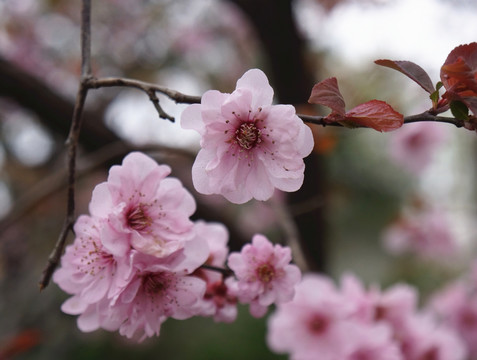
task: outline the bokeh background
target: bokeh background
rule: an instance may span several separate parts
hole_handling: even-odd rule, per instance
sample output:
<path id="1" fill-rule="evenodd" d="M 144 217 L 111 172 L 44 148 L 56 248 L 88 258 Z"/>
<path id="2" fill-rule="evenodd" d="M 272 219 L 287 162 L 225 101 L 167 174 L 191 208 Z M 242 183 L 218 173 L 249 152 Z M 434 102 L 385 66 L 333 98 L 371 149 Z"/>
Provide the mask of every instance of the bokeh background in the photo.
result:
<path id="1" fill-rule="evenodd" d="M 417 133 L 426 135 L 412 137 L 413 124 L 386 135 L 369 129 L 313 128 L 317 147 L 307 161 L 306 181 L 302 190 L 291 195 L 276 194 L 270 202 L 232 206 L 219 197 L 202 197 L 191 188 L 190 168 L 199 145 L 197 135 L 159 117 L 144 93 L 122 89 L 92 90 L 88 97 L 78 165 L 77 214 L 86 213 L 93 186 L 106 179 L 108 168 L 132 149 L 142 149 L 173 168 L 173 175 L 180 178 L 198 200 L 197 218 L 223 222 L 231 230 L 230 248 L 236 250 L 255 233 L 262 232 L 278 243 L 293 240 L 298 263 L 306 270 L 323 272 L 337 279 L 345 271 L 353 272 L 367 284 L 386 286 L 403 281 L 418 287 L 423 303 L 428 296 L 467 269 L 475 255 L 476 133 L 443 124 L 428 124 Z M 349 108 L 373 98 L 384 100 L 405 115 L 418 114 L 431 106 L 426 92 L 401 74 L 375 65 L 374 59 L 410 60 L 422 66 L 437 83 L 440 67 L 453 47 L 477 40 L 477 2 L 470 0 L 152 0 L 106 0 L 93 3 L 92 36 L 93 72 L 98 76 L 130 77 L 167 86 L 190 95 L 200 95 L 211 88 L 231 93 L 238 78 L 249 68 L 258 67 L 264 70 L 275 90 L 276 102 L 295 104 L 299 113 L 326 114 L 326 109 L 308 106 L 307 101 L 313 84 L 328 77 L 336 76 Z M 60 304 L 68 297 L 53 284 L 40 293 L 37 283 L 61 228 L 66 207 L 65 173 L 66 153 L 64 144 L 72 113 L 80 69 L 79 27 L 81 2 L 50 0 L 0 0 L 0 359 L 285 359 L 269 351 L 265 341 L 266 319 L 253 319 L 243 307 L 235 324 L 215 324 L 211 319 L 169 320 L 162 327 L 160 336 L 139 345 L 103 330 L 84 335 L 76 327 L 75 318 L 61 313 Z M 412 247 L 392 251 L 386 240 L 391 226 L 436 210 L 445 225 L 437 232 L 451 243 L 447 256 L 430 254 Z M 162 107 L 178 119 L 184 107 L 160 97 Z"/>

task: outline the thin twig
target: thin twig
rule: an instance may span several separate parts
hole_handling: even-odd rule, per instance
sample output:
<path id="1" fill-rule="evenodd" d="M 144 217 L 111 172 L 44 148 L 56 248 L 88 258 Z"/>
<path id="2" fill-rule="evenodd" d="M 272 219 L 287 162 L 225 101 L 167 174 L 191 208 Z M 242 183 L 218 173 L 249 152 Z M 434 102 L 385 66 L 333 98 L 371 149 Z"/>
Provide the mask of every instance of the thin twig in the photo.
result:
<path id="1" fill-rule="evenodd" d="M 155 84 L 133 79 L 123 78 L 118 78 L 108 77 L 106 78 L 93 78 L 89 79 L 88 84 L 89 87 L 94 89 L 106 87 L 129 87 L 138 89 L 143 91 L 149 94 L 150 91 L 162 93 L 177 103 L 188 103 L 186 104 L 201 103 L 201 96 L 197 96 L 187 95 L 175 90 L 162 86 Z"/>
<path id="2" fill-rule="evenodd" d="M 193 96 L 184 94 L 172 89 L 146 82 L 133 79 L 123 78 L 115 78 L 111 77 L 103 78 L 94 78 L 92 77 L 88 79 L 87 84 L 89 88 L 96 89 L 106 87 L 129 87 L 138 89 L 146 93 L 157 111 L 160 118 L 163 118 L 173 122 L 175 121 L 174 117 L 166 113 L 159 103 L 159 100 L 156 94 L 157 92 L 165 95 L 177 103 L 201 103 L 201 96 Z"/>
<path id="3" fill-rule="evenodd" d="M 291 249 L 293 256 L 293 260 L 296 265 L 304 272 L 308 270 L 308 268 L 304 254 L 303 249 L 300 245 L 300 239 L 299 232 L 297 228 L 296 223 L 293 218 L 293 213 L 286 208 L 284 203 L 280 200 L 273 196 L 270 200 L 273 208 L 273 210 L 278 219 L 280 225 L 285 235 L 285 239 L 286 243 Z"/>
<path id="4" fill-rule="evenodd" d="M 409 116 L 404 117 L 404 124 L 412 123 L 417 122 L 435 122 L 446 123 L 451 124 L 459 128 L 464 126 L 464 121 L 451 117 L 445 117 L 432 114 L 427 111 L 420 114 Z M 345 127 L 341 123 L 335 122 L 331 122 L 327 121 L 325 116 L 315 116 L 298 114 L 298 118 L 299 117 L 306 123 L 323 126 L 330 126 Z M 356 124 L 355 128 L 365 128 L 357 124 Z"/>
<path id="5" fill-rule="evenodd" d="M 81 37 L 81 73 L 84 78 L 92 74 L 91 65 L 91 0 L 82 0 Z"/>
<path id="6" fill-rule="evenodd" d="M 210 265 L 204 264 L 200 266 L 200 268 L 221 273 L 224 277 L 226 277 L 234 275 L 234 273 L 231 269 L 227 268 L 222 268 Z"/>
<path id="7" fill-rule="evenodd" d="M 88 91 L 87 81 L 91 74 L 91 61 L 90 57 L 91 41 L 91 0 L 82 0 L 82 10 L 81 31 L 82 77 L 76 99 L 70 131 L 67 141 L 68 151 L 68 181 L 67 204 L 66 215 L 61 232 L 53 250 L 50 255 L 39 284 L 42 291 L 49 283 L 54 271 L 58 265 L 66 243 L 67 236 L 72 229 L 75 219 L 75 187 L 76 155 L 83 115 L 83 111 Z"/>
<path id="8" fill-rule="evenodd" d="M 174 117 L 166 113 L 160 105 L 159 100 L 155 92 L 156 91 L 151 90 L 147 92 L 150 100 L 153 104 L 160 118 L 163 118 L 168 120 L 172 122 L 176 122 L 175 121 Z"/>
<path id="9" fill-rule="evenodd" d="M 427 121 L 445 123 L 451 124 L 459 128 L 460 128 L 464 126 L 464 121 L 451 117 L 445 117 L 431 114 L 428 112 L 423 112 L 423 113 L 415 115 L 410 116 L 406 116 L 404 119 L 404 123 L 425 122 Z"/>

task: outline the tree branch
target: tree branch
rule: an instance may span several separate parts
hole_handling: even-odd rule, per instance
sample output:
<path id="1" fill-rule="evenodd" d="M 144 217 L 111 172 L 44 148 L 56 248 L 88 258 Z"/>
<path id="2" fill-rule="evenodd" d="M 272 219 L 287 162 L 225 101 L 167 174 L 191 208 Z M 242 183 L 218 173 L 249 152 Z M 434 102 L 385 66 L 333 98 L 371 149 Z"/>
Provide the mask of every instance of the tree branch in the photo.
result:
<path id="1" fill-rule="evenodd" d="M 60 261 L 66 242 L 67 236 L 73 227 L 75 219 L 75 192 L 76 160 L 77 150 L 83 115 L 83 111 L 88 91 L 88 80 L 91 75 L 91 62 L 90 58 L 91 38 L 91 0 L 82 0 L 82 7 L 81 32 L 82 78 L 78 91 L 76 99 L 70 131 L 67 141 L 68 151 L 68 181 L 67 204 L 66 215 L 62 229 L 54 248 L 49 257 L 47 265 L 43 272 L 43 275 L 39 283 L 41 291 L 48 285 L 53 273 Z"/>
<path id="2" fill-rule="evenodd" d="M 175 121 L 174 117 L 166 113 L 160 105 L 159 100 L 156 94 L 158 92 L 163 94 L 178 103 L 200 103 L 202 97 L 196 96 L 186 95 L 177 91 L 158 85 L 133 79 L 107 77 L 109 78 L 94 78 L 92 77 L 87 79 L 87 86 L 91 89 L 96 89 L 106 87 L 129 87 L 138 89 L 146 93 L 157 111 L 160 118 L 163 118 L 173 122 Z"/>
<path id="3" fill-rule="evenodd" d="M 135 88 L 143 91 L 147 93 L 151 92 L 158 92 L 163 94 L 173 100 L 177 103 L 189 103 L 189 104 L 201 102 L 201 96 L 197 96 L 187 95 L 175 90 L 162 86 L 155 84 L 137 80 L 133 79 L 123 78 L 105 77 L 107 78 L 92 78 L 88 79 L 88 87 L 95 89 L 106 87 L 126 87 Z"/>
<path id="4" fill-rule="evenodd" d="M 464 127 L 464 121 L 451 117 L 447 117 L 435 115 L 425 110 L 425 112 L 418 114 L 404 117 L 404 124 L 419 122 L 436 122 L 452 124 L 458 128 Z M 322 126 L 329 126 L 343 127 L 345 126 L 338 122 L 330 122 L 326 120 L 326 116 L 312 116 L 308 115 L 296 114 L 306 123 Z M 354 128 L 366 128 L 357 124 Z"/>

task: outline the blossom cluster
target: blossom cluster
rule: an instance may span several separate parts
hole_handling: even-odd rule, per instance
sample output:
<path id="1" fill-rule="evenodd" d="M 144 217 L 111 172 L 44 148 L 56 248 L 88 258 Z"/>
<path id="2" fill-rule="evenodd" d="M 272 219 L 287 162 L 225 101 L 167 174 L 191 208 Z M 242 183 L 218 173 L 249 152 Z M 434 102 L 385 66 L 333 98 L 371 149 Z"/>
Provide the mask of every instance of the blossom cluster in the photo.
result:
<path id="1" fill-rule="evenodd" d="M 422 259 L 438 261 L 455 259 L 458 254 L 459 248 L 456 237 L 450 223 L 448 213 L 441 208 L 435 207 L 427 209 L 417 209 L 413 211 L 405 212 L 385 229 L 382 239 L 385 247 L 391 254 L 398 255 L 404 255 L 413 254 Z"/>
<path id="2" fill-rule="evenodd" d="M 262 316 L 270 304 L 291 300 L 294 286 L 300 279 L 300 272 L 296 266 L 289 263 L 291 259 L 290 248 L 273 245 L 263 235 L 256 235 L 252 244 L 247 245 L 242 252 L 229 254 L 227 246 L 228 236 L 227 229 L 221 224 L 190 220 L 196 208 L 195 201 L 179 180 L 168 176 L 171 168 L 156 163 L 153 159 L 139 152 L 133 152 L 124 158 L 122 165 L 112 166 L 107 181 L 95 186 L 89 207 L 90 215 L 80 215 L 74 227 L 76 237 L 73 244 L 68 246 L 53 279 L 64 291 L 72 295 L 61 307 L 66 314 L 79 315 L 77 322 L 80 330 L 87 332 L 101 328 L 140 340 L 159 334 L 161 325 L 167 318 L 186 319 L 195 316 L 211 316 L 217 321 L 234 322 L 237 312 L 237 301 L 250 304 L 254 316 Z M 223 268 L 230 254 L 230 267 L 237 274 L 224 279 L 224 275 L 230 272 Z"/>
<path id="3" fill-rule="evenodd" d="M 296 294 L 293 301 L 277 305 L 277 311 L 269 318 L 268 343 L 273 351 L 280 353 L 289 353 L 294 360 L 308 360 L 317 359 L 317 353 L 320 360 L 336 359 L 345 360 L 421 360 L 425 359 L 446 360 L 462 360 L 466 358 L 467 350 L 458 335 L 449 327 L 438 322 L 434 314 L 417 309 L 417 290 L 405 284 L 397 284 L 384 291 L 375 286 L 367 290 L 357 278 L 349 274 L 342 277 L 340 289 L 328 278 L 317 274 L 306 274 L 296 289 Z"/>
<path id="4" fill-rule="evenodd" d="M 438 314 L 444 324 L 454 330 L 461 338 L 466 345 L 469 353 L 469 358 L 473 359 L 477 358 L 477 261 L 473 266 L 472 271 L 461 278 L 455 280 L 445 286 L 434 294 L 431 299 L 429 305 L 430 310 Z"/>

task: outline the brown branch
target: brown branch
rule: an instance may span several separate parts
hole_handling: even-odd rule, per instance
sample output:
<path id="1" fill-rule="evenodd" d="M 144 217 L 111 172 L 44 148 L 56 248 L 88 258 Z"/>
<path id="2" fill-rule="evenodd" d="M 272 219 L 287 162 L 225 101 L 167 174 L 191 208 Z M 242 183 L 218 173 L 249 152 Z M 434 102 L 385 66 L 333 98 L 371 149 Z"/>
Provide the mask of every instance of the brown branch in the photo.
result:
<path id="1" fill-rule="evenodd" d="M 224 277 L 225 278 L 234 275 L 234 273 L 231 269 L 227 268 L 223 268 L 210 265 L 206 264 L 204 264 L 199 267 L 206 270 L 208 270 L 213 271 L 221 273 Z"/>
<path id="2" fill-rule="evenodd" d="M 405 124 L 417 122 L 436 122 L 452 124 L 458 128 L 464 127 L 464 120 L 460 120 L 452 117 L 446 117 L 442 116 L 434 115 L 428 112 L 422 112 L 424 113 L 404 117 L 404 122 Z"/>
<path id="3" fill-rule="evenodd" d="M 68 151 L 68 181 L 67 204 L 66 215 L 61 232 L 53 250 L 48 259 L 47 265 L 43 272 L 43 275 L 39 283 L 40 290 L 43 290 L 49 283 L 54 271 L 58 265 L 65 246 L 67 237 L 73 226 L 75 219 L 75 195 L 76 157 L 79 138 L 83 116 L 83 111 L 88 91 L 87 83 L 91 73 L 91 62 L 90 57 L 91 41 L 91 0 L 82 0 L 82 7 L 81 33 L 82 75 L 82 79 L 78 91 L 76 99 L 70 131 L 67 141 Z"/>
<path id="4" fill-rule="evenodd" d="M 164 111 L 159 102 L 159 100 L 155 92 L 156 91 L 148 91 L 147 93 L 151 102 L 152 102 L 160 118 L 163 118 L 168 120 L 172 122 L 175 122 L 175 118 Z"/>
<path id="5" fill-rule="evenodd" d="M 135 88 L 146 93 L 157 111 L 160 118 L 163 118 L 173 122 L 175 121 L 174 117 L 166 113 L 160 105 L 156 93 L 160 93 L 165 95 L 177 103 L 201 103 L 201 96 L 193 96 L 184 94 L 175 90 L 158 85 L 133 79 L 123 78 L 115 78 L 111 77 L 105 78 L 91 78 L 88 79 L 87 84 L 88 88 L 93 89 L 97 89 L 107 87 L 126 87 Z"/>
<path id="6" fill-rule="evenodd" d="M 414 115 L 404 117 L 404 124 L 419 122 L 436 122 L 452 124 L 458 128 L 464 127 L 464 121 L 451 117 L 445 117 L 432 114 L 427 111 L 422 113 Z M 305 123 L 322 126 L 330 126 L 345 127 L 341 123 L 335 122 L 331 122 L 327 121 L 325 116 L 315 116 L 297 114 Z M 355 128 L 365 128 L 364 126 L 356 125 Z"/>
<path id="7" fill-rule="evenodd" d="M 187 95 L 175 90 L 162 86 L 155 84 L 133 79 L 123 78 L 118 78 L 108 77 L 106 78 L 92 78 L 88 79 L 88 87 L 95 89 L 106 87 L 129 87 L 138 89 L 143 91 L 147 93 L 151 92 L 158 92 L 163 94 L 173 100 L 177 103 L 189 103 L 189 104 L 201 102 L 201 96 L 197 96 Z"/>

